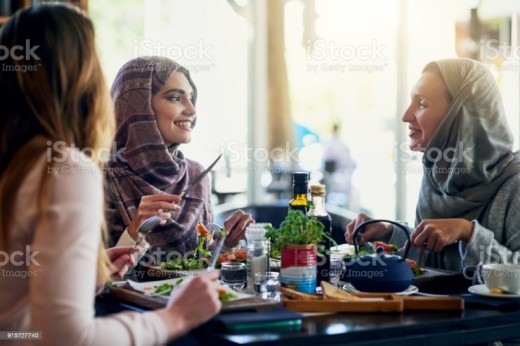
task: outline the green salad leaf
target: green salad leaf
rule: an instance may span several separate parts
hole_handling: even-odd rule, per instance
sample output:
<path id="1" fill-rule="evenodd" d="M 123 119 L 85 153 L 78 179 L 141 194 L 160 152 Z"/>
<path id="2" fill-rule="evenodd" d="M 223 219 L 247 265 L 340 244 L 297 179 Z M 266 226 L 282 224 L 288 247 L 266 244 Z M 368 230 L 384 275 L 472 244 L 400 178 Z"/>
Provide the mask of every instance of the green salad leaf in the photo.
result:
<path id="1" fill-rule="evenodd" d="M 185 259 L 181 258 L 175 258 L 169 261 L 163 262 L 161 264 L 161 269 L 172 270 L 196 270 L 203 269 L 208 267 L 208 263 L 204 259 L 211 258 L 211 252 L 205 248 L 205 239 L 206 239 L 204 235 L 198 235 L 198 245 L 194 252 L 193 256 L 189 258 Z"/>

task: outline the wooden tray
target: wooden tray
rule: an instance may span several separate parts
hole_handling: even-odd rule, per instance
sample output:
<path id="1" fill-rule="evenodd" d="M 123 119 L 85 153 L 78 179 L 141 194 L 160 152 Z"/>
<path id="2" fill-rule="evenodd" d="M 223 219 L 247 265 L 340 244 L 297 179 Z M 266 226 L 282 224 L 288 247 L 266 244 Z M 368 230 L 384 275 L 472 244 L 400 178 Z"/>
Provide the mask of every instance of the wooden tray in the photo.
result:
<path id="1" fill-rule="evenodd" d="M 289 309 L 296 312 L 402 312 L 404 304 L 402 299 L 398 296 L 394 294 L 380 293 L 356 293 L 355 296 L 362 298 L 381 298 L 385 300 L 381 301 L 353 301 L 331 300 L 301 300 L 283 299 L 283 304 Z"/>
<path id="2" fill-rule="evenodd" d="M 459 311 L 464 309 L 464 300 L 460 297 L 422 297 L 400 296 L 394 294 L 376 293 L 372 294 L 368 293 L 357 293 L 353 295 L 363 298 L 383 298 L 385 301 L 351 301 L 329 300 L 305 300 L 283 299 L 284 305 L 289 309 L 296 312 L 400 312 L 412 310 L 439 311 Z"/>

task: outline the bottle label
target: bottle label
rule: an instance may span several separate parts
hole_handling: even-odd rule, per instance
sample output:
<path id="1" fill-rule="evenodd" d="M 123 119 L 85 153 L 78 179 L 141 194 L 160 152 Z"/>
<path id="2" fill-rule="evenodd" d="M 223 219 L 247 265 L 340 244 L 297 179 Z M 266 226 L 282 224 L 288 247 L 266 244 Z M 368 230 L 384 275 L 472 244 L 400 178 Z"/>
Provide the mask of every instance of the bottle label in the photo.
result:
<path id="1" fill-rule="evenodd" d="M 286 247 L 282 248 L 281 253 L 281 268 L 286 268 L 292 266 L 316 266 L 316 257 L 317 251 L 315 246 L 302 246 L 300 247 Z"/>

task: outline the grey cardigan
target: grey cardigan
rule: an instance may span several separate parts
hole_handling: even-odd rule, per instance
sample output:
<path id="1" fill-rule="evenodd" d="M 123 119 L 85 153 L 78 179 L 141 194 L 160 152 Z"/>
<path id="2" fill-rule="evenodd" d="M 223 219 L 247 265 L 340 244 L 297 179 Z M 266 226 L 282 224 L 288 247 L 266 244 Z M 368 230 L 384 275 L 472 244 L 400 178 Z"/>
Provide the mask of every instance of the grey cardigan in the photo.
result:
<path id="1" fill-rule="evenodd" d="M 489 210 L 481 220 L 471 220 L 474 225 L 474 229 L 470 241 L 466 244 L 462 241 L 446 248 L 435 256 L 429 253 L 426 262 L 419 264 L 455 271 L 463 271 L 470 277 L 479 263 L 520 263 L 520 174 L 516 174 L 508 179 L 500 188 L 489 206 Z M 404 233 L 394 230 L 388 243 L 403 245 L 406 239 Z M 409 257 L 415 260 L 419 260 L 419 252 L 417 248 L 412 248 Z"/>

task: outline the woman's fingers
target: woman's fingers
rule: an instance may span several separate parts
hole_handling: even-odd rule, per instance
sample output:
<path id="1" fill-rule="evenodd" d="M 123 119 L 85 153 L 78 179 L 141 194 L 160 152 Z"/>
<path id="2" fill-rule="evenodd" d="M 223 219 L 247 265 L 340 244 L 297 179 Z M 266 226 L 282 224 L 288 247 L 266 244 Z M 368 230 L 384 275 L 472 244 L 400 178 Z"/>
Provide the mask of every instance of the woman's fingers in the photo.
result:
<path id="1" fill-rule="evenodd" d="M 125 255 L 129 255 L 133 252 L 133 247 L 131 246 L 122 246 L 118 247 L 113 247 L 106 249 L 106 252 L 108 257 L 110 261 L 114 261 L 117 259 L 121 256 Z"/>
<path id="2" fill-rule="evenodd" d="M 154 202 L 161 201 L 173 203 L 177 203 L 181 201 L 182 199 L 179 195 L 169 194 L 155 194 L 151 195 L 142 196 L 141 203 L 146 202 Z"/>
<path id="3" fill-rule="evenodd" d="M 245 238 L 245 231 L 248 225 L 255 222 L 251 215 L 242 211 L 243 210 L 238 210 L 229 217 L 224 223 L 224 227 L 228 234 L 225 243 L 227 247 L 231 247 L 237 245 L 239 240 Z"/>
<path id="4" fill-rule="evenodd" d="M 141 202 L 139 209 L 142 211 L 153 211 L 166 210 L 177 211 L 181 209 L 181 208 L 178 204 L 161 201 L 147 201 L 145 202 Z"/>
<path id="5" fill-rule="evenodd" d="M 353 235 L 355 230 L 357 229 L 359 225 L 366 221 L 371 219 L 366 215 L 364 214 L 359 214 L 358 216 L 347 225 L 347 228 L 345 234 L 345 238 L 348 243 L 353 243 Z M 363 235 L 362 235 L 360 239 L 360 243 L 364 243 L 366 240 Z M 366 228 L 364 234 L 367 230 Z"/>

